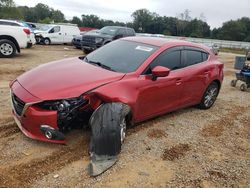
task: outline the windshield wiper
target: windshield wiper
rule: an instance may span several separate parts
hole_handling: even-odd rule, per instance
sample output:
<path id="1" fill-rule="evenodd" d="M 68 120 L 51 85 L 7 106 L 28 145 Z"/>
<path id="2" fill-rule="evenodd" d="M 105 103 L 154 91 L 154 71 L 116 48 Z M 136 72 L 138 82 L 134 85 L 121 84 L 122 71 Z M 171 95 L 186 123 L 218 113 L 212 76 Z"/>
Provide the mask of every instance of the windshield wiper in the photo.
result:
<path id="1" fill-rule="evenodd" d="M 84 60 L 88 63 L 92 64 L 96 66 L 102 67 L 102 68 L 116 72 L 115 70 L 114 70 L 110 67 L 99 62 L 91 61 L 87 59 L 89 58 L 85 57 Z"/>

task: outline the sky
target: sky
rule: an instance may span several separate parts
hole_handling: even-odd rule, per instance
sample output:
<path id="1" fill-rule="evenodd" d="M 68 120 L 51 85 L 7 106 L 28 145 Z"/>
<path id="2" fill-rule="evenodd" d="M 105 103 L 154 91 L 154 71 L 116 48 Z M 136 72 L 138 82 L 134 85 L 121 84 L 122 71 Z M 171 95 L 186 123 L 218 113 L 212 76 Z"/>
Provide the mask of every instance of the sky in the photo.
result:
<path id="1" fill-rule="evenodd" d="M 17 5 L 25 5 L 31 7 L 35 6 L 38 3 L 42 3 L 46 4 L 55 9 L 58 9 L 64 13 L 66 19 L 70 19 L 74 16 L 81 17 L 82 14 L 94 14 L 104 19 L 109 19 L 114 21 L 118 21 L 127 22 L 132 21 L 131 15 L 134 11 L 138 9 L 145 8 L 152 12 L 155 12 L 162 16 L 172 16 L 174 17 L 181 13 L 186 9 L 190 10 L 190 14 L 192 18 L 199 18 L 201 14 L 204 14 L 206 20 L 209 25 L 213 28 L 221 27 L 223 22 L 228 21 L 232 19 L 234 20 L 243 17 L 250 17 L 250 0 L 182 0 L 115 0 L 14 0 Z"/>

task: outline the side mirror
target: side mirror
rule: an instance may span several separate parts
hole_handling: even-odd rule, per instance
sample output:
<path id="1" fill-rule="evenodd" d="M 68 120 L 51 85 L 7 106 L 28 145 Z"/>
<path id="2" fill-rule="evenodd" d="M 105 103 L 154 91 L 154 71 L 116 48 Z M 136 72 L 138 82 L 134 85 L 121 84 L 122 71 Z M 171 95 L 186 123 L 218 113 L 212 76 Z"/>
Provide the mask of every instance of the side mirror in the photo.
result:
<path id="1" fill-rule="evenodd" d="M 153 68 L 152 73 L 152 79 L 154 82 L 157 78 L 158 77 L 165 77 L 169 75 L 170 71 L 171 70 L 167 68 L 162 66 L 155 66 L 157 67 Z"/>

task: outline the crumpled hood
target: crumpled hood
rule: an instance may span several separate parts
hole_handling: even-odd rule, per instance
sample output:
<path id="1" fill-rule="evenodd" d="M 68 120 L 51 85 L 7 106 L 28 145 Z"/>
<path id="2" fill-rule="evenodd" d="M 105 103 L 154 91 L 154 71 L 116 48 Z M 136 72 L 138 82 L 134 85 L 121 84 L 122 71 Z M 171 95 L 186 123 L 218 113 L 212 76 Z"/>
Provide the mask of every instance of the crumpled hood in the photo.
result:
<path id="1" fill-rule="evenodd" d="M 122 79 L 125 74 L 121 73 L 113 72 L 91 64 L 85 62 L 77 57 L 74 57 L 41 65 L 25 73 L 17 78 L 17 81 L 29 92 L 36 97 L 42 100 L 51 100 L 69 98 L 80 96 L 82 94 L 97 87 Z"/>

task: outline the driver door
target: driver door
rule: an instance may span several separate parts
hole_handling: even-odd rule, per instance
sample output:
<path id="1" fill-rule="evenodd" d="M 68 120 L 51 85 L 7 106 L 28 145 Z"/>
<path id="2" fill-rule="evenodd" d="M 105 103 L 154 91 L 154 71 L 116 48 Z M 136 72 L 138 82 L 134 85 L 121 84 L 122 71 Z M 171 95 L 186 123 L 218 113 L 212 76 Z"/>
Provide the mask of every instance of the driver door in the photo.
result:
<path id="1" fill-rule="evenodd" d="M 172 111 L 178 108 L 180 104 L 180 100 L 181 94 L 183 90 L 183 85 L 182 81 L 183 77 L 182 71 L 178 71 L 178 69 L 182 68 L 182 62 L 181 55 L 182 51 L 180 47 L 175 47 L 177 48 L 172 48 L 167 50 L 162 53 L 152 61 L 150 65 L 138 79 L 138 95 L 137 102 L 136 118 L 140 121 L 159 115 L 165 113 Z M 166 77 L 159 77 L 153 82 L 151 73 L 152 69 L 157 66 L 163 66 L 168 68 L 171 70 L 169 75 Z"/>

